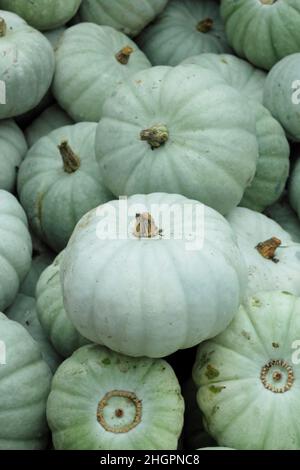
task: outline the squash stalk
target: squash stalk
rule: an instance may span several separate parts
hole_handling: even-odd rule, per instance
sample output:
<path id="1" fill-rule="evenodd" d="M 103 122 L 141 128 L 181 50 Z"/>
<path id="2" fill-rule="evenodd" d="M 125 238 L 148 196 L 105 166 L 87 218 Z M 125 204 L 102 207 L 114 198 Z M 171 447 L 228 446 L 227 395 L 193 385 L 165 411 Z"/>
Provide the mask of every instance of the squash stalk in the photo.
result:
<path id="1" fill-rule="evenodd" d="M 276 263 L 280 260 L 275 258 L 275 253 L 276 249 L 280 246 L 282 242 L 278 238 L 274 237 L 271 238 L 263 242 L 261 242 L 255 247 L 260 254 L 260 255 L 266 259 L 271 260 Z"/>
<path id="2" fill-rule="evenodd" d="M 6 34 L 6 29 L 7 29 L 5 20 L 4 19 L 0 17 L 0 37 L 4 37 Z"/>
<path id="3" fill-rule="evenodd" d="M 166 142 L 167 142 L 169 137 L 169 133 L 167 127 L 164 125 L 155 125 L 150 128 L 142 130 L 140 134 L 140 139 L 143 141 L 147 141 L 150 146 L 152 150 L 158 148 Z"/>
<path id="4" fill-rule="evenodd" d="M 97 413 L 97 422 L 107 431 L 116 434 L 127 433 L 134 428 L 141 422 L 142 416 L 142 402 L 138 398 L 135 393 L 121 390 L 112 390 L 105 395 L 98 404 Z M 105 413 L 105 409 L 109 406 L 113 409 L 115 404 L 117 405 L 114 411 L 114 415 L 117 419 L 117 420 L 110 417 L 110 415 Z M 118 423 L 118 419 L 121 421 Z"/>
<path id="5" fill-rule="evenodd" d="M 141 239 L 142 238 L 153 238 L 157 236 L 162 234 L 162 232 L 156 225 L 150 213 L 146 212 L 141 214 L 136 214 L 136 221 L 134 229 L 134 236 Z"/>
<path id="6" fill-rule="evenodd" d="M 115 56 L 117 60 L 117 61 L 123 65 L 127 65 L 129 61 L 130 57 L 130 56 L 133 52 L 133 48 L 129 46 L 126 46 L 120 50 Z"/>
<path id="7" fill-rule="evenodd" d="M 63 167 L 65 172 L 70 174 L 75 172 L 79 169 L 80 165 L 80 161 L 79 157 L 75 154 L 69 145 L 67 141 L 63 141 L 58 147 L 59 150 L 63 160 Z"/>
<path id="8" fill-rule="evenodd" d="M 199 32 L 206 33 L 210 31 L 213 27 L 213 23 L 214 23 L 212 19 L 211 18 L 207 18 L 203 20 L 202 20 L 198 23 L 196 28 Z"/>

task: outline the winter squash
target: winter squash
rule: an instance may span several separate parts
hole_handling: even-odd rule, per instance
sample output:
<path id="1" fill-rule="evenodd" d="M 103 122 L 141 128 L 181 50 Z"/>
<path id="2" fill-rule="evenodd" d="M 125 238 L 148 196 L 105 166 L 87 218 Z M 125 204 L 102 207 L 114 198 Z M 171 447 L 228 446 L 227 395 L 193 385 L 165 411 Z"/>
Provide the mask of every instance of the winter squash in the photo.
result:
<path id="1" fill-rule="evenodd" d="M 80 123 L 75 125 L 63 127 L 53 131 L 47 136 L 40 139 L 29 151 L 20 168 L 18 179 L 18 191 L 21 202 L 27 213 L 30 225 L 38 236 L 44 240 L 54 251 L 58 252 L 64 248 L 78 220 L 90 209 L 109 200 L 111 196 L 102 183 L 101 176 L 95 157 L 94 145 L 96 128 L 96 123 Z"/>
<path id="2" fill-rule="evenodd" d="M 21 325 L 8 319 L 5 315 L 0 314 L 1 349 L 0 386 L 1 399 L 0 420 L 0 450 L 27 450 L 42 449 L 46 447 L 48 430 L 46 420 L 46 402 L 50 389 L 52 375 L 49 368 L 42 358 L 38 345 Z"/>
<path id="3" fill-rule="evenodd" d="M 0 80 L 1 87 L 0 94 L 0 119 L 15 117 L 32 109 L 39 103 L 50 87 L 54 71 L 54 54 L 50 44 L 42 34 L 31 27 L 21 18 L 13 13 L 0 10 L 0 45 L 1 49 Z"/>
<path id="4" fill-rule="evenodd" d="M 299 342 L 300 328 L 300 299 L 287 293 L 277 292 L 262 292 L 250 297 L 240 309 L 230 326 L 217 337 L 200 345 L 193 373 L 194 379 L 198 388 L 197 401 L 205 417 L 206 427 L 220 445 L 246 450 L 300 449 L 300 423 L 295 417 L 295 412 L 299 407 L 299 353 L 296 349 Z"/>
<path id="5" fill-rule="evenodd" d="M 31 297 L 35 297 L 36 285 L 41 274 L 53 261 L 54 257 L 53 253 L 49 249 L 41 253 L 35 253 L 33 246 L 33 257 L 30 269 L 20 286 L 19 292 L 27 296 Z"/>
<path id="6" fill-rule="evenodd" d="M 28 332 L 37 343 L 41 352 L 43 358 L 53 372 L 55 371 L 62 360 L 48 339 L 38 319 L 36 308 L 36 302 L 34 298 L 23 294 L 18 294 L 14 302 L 5 313 L 9 319 L 21 324 Z"/>
<path id="7" fill-rule="evenodd" d="M 171 0 L 165 9 L 153 24 L 149 25 L 141 34 L 137 39 L 138 43 L 153 65 L 168 65 L 172 66 L 177 65 L 185 59 L 189 57 L 208 52 L 219 53 L 230 51 L 225 35 L 223 23 L 220 17 L 219 8 L 219 4 L 214 0 L 201 0 L 196 2 L 193 0 Z"/>
<path id="8" fill-rule="evenodd" d="M 61 38 L 63 34 L 66 30 L 66 28 L 67 27 L 63 26 L 62 27 L 48 31 L 46 31 L 43 33 L 44 35 L 48 40 L 51 44 L 54 50 L 55 50 L 58 45 Z"/>
<path id="9" fill-rule="evenodd" d="M 156 192 L 178 193 L 190 198 L 198 200 L 224 214 L 228 212 L 240 202 L 245 189 L 254 177 L 258 153 L 258 148 L 255 129 L 255 117 L 249 112 L 247 103 L 239 93 L 225 84 L 223 79 L 212 72 L 193 65 L 182 65 L 174 68 L 168 67 L 157 67 L 137 73 L 130 81 L 120 86 L 111 98 L 106 99 L 103 109 L 103 116 L 98 126 L 96 138 L 96 154 L 102 170 L 104 184 L 116 195 L 129 195 Z"/>
<path id="10" fill-rule="evenodd" d="M 0 146 L 1 150 L 0 155 L 0 188 L 11 192 L 14 191 L 17 171 L 21 162 L 27 151 L 27 144 L 22 131 L 13 120 L 2 120 L 0 123 Z"/>
<path id="11" fill-rule="evenodd" d="M 299 219 L 296 214 L 290 206 L 286 198 L 282 199 L 275 204 L 268 208 L 265 212 L 266 215 L 277 222 L 282 228 L 290 234 L 294 242 L 300 243 L 300 223 Z"/>
<path id="12" fill-rule="evenodd" d="M 134 36 L 138 34 L 144 27 L 154 19 L 156 15 L 160 13 L 167 4 L 167 0 L 139 0 L 138 2 L 135 0 L 118 0 L 118 4 L 109 0 L 83 0 L 80 10 L 80 14 L 82 21 L 96 23 L 100 25 L 107 25 L 121 31 L 127 35 Z"/>
<path id="13" fill-rule="evenodd" d="M 75 15 L 80 5 L 81 0 L 32 0 L 28 1 L 20 0 L 0 0 L 0 8 L 13 12 L 24 18 L 25 21 L 38 30 L 48 30 L 56 28 L 65 24 Z"/>
<path id="14" fill-rule="evenodd" d="M 89 212 L 79 222 L 72 235 L 63 258 L 61 276 L 66 311 L 76 328 L 84 337 L 127 355 L 134 356 L 164 357 L 178 350 L 191 347 L 223 330 L 231 320 L 237 309 L 245 288 L 245 266 L 231 230 L 225 219 L 212 209 L 182 196 L 156 193 L 146 196 L 133 196 L 125 201 L 126 207 L 124 213 L 124 200 L 111 202 Z"/>
<path id="15" fill-rule="evenodd" d="M 107 96 L 115 90 L 116 84 L 139 71 L 150 67 L 149 61 L 130 38 L 108 26 L 100 26 L 90 23 L 82 23 L 67 29 L 62 37 L 56 50 L 56 69 L 53 86 L 53 93 L 61 107 L 76 121 L 88 121 L 97 122 L 101 119 L 103 102 Z"/>
<path id="16" fill-rule="evenodd" d="M 46 136 L 52 131 L 59 128 L 64 126 L 71 125 L 74 121 L 56 104 L 54 104 L 41 113 L 27 128 L 25 132 L 26 137 L 29 147 L 33 146 L 40 138 Z"/>
<path id="17" fill-rule="evenodd" d="M 178 381 L 172 369 L 166 361 L 143 358 L 136 359 L 120 355 L 100 346 L 90 345 L 79 349 L 59 367 L 54 377 L 47 405 L 47 417 L 52 433 L 55 448 L 61 450 L 161 450 L 175 450 L 183 423 L 184 404 Z"/>
<path id="18" fill-rule="evenodd" d="M 41 324 L 46 334 L 59 354 L 64 357 L 69 357 L 74 351 L 88 342 L 88 340 L 82 337 L 75 328 L 69 319 L 65 311 L 63 303 L 63 296 L 60 281 L 60 267 L 63 255 L 63 252 L 56 257 L 53 263 L 43 271 L 38 281 L 36 291 L 36 297 L 38 317 Z"/>
<path id="19" fill-rule="evenodd" d="M 244 256 L 248 269 L 248 290 L 249 294 L 254 294 L 260 291 L 281 290 L 293 293 L 295 295 L 300 295 L 300 244 L 293 242 L 292 237 L 274 221 L 264 215 L 245 208 L 236 208 L 228 215 L 227 219 L 236 235 L 239 247 Z"/>
<path id="20" fill-rule="evenodd" d="M 0 228 L 1 232 L 0 241 L 0 283 L 1 287 L 0 294 L 0 311 L 6 309 L 14 300 L 17 294 L 20 284 L 26 275 L 30 268 L 32 247 L 30 235 L 28 229 L 26 216 L 22 208 L 16 198 L 8 192 L 0 189 Z"/>
<path id="21" fill-rule="evenodd" d="M 238 55 L 246 58 L 252 63 L 258 67 L 269 70 L 277 62 L 284 57 L 299 51 L 300 35 L 300 5 L 298 1 L 290 0 L 222 0 L 221 5 L 221 14 L 225 22 L 226 32 L 229 42 Z"/>

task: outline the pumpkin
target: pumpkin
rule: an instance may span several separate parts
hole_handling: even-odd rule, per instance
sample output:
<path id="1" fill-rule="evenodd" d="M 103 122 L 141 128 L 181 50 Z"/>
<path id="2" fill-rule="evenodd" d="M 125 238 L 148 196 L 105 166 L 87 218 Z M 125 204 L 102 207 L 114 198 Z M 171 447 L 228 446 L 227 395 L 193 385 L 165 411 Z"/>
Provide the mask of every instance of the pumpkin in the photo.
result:
<path id="1" fill-rule="evenodd" d="M 0 75 L 1 92 L 0 107 L 0 119 L 17 116 L 30 110 L 39 104 L 39 103 L 50 87 L 54 71 L 54 54 L 50 44 L 42 34 L 31 27 L 21 18 L 13 13 L 0 10 L 0 46 L 1 52 Z"/>
<path id="2" fill-rule="evenodd" d="M 172 369 L 166 361 L 143 358 L 136 359 L 123 356 L 97 345 L 88 345 L 79 349 L 59 367 L 53 379 L 52 386 L 47 405 L 47 418 L 52 432 L 54 447 L 59 450 L 172 450 L 176 449 L 183 422 L 184 404 L 178 381 Z"/>
<path id="3" fill-rule="evenodd" d="M 296 295 L 300 295 L 300 244 L 293 242 L 292 237 L 274 221 L 264 215 L 245 208 L 236 208 L 228 215 L 227 219 L 236 235 L 239 247 L 245 259 L 248 269 L 248 293 L 253 294 L 260 291 L 283 290 L 292 293 Z"/>
<path id="4" fill-rule="evenodd" d="M 36 285 L 41 274 L 52 262 L 54 257 L 52 253 L 48 250 L 41 253 L 34 253 L 30 269 L 20 286 L 19 292 L 27 296 L 31 297 L 35 297 L 35 293 Z"/>
<path id="5" fill-rule="evenodd" d="M 0 123 L 0 146 L 1 150 L 0 155 L 0 166 L 1 170 L 0 175 L 0 188 L 9 191 L 13 191 L 15 187 L 16 177 L 17 171 L 21 162 L 27 151 L 27 144 L 22 131 L 13 120 L 2 120 Z"/>
<path id="6" fill-rule="evenodd" d="M 225 35 L 224 27 L 219 12 L 219 4 L 214 0 L 202 0 L 198 1 L 190 0 L 171 0 L 158 18 L 142 32 L 137 41 L 141 48 L 150 60 L 153 65 L 168 65 L 172 66 L 177 65 L 185 59 L 194 55 L 211 52 L 218 53 L 226 52 L 230 50 Z"/>
<path id="7" fill-rule="evenodd" d="M 46 447 L 48 430 L 46 420 L 46 401 L 48 397 L 52 375 L 49 368 L 42 358 L 38 345 L 21 325 L 8 319 L 5 315 L 0 314 L 0 338 L 5 346 L 4 353 L 1 357 L 0 378 L 1 407 L 0 414 L 0 450 L 27 450 L 42 449 Z"/>
<path id="8" fill-rule="evenodd" d="M 5 313 L 9 319 L 21 324 L 29 333 L 37 343 L 42 354 L 43 358 L 54 373 L 61 361 L 61 359 L 48 339 L 38 319 L 36 308 L 36 302 L 34 298 L 23 294 L 18 294 L 14 302 Z"/>
<path id="9" fill-rule="evenodd" d="M 168 67 L 157 67 L 137 73 L 131 80 L 118 87 L 114 95 L 106 100 L 103 109 L 103 116 L 98 126 L 96 137 L 96 154 L 102 171 L 104 184 L 116 195 L 130 195 L 142 193 L 161 192 L 176 193 L 198 200 L 224 214 L 228 212 L 239 203 L 246 187 L 252 180 L 255 173 L 258 151 L 255 129 L 255 118 L 249 110 L 245 99 L 236 91 L 225 84 L 223 79 L 212 72 L 193 65 L 182 65 L 174 68 Z"/>
<path id="10" fill-rule="evenodd" d="M 32 26 L 37 29 L 42 30 L 48 30 L 53 29 L 65 24 L 75 15 L 80 5 L 81 0 L 32 0 L 28 1 L 20 0 L 0 0 L 0 8 L 16 13 Z"/>
<path id="11" fill-rule="evenodd" d="M 14 300 L 18 292 L 20 284 L 30 269 L 31 261 L 31 255 L 32 247 L 30 235 L 28 231 L 27 220 L 24 211 L 15 197 L 8 192 L 0 189 L 0 283 L 0 308 L 3 312 Z"/>
<path id="12" fill-rule="evenodd" d="M 58 45 L 61 38 L 63 34 L 66 30 L 66 28 L 67 27 L 63 26 L 62 27 L 48 31 L 46 31 L 43 33 L 45 37 L 46 37 L 52 46 L 54 50 L 55 50 Z"/>
<path id="13" fill-rule="evenodd" d="M 290 234 L 294 242 L 300 243 L 300 223 L 299 219 L 294 211 L 290 206 L 286 198 L 282 199 L 270 207 L 269 206 L 265 212 L 267 216 L 274 220 L 285 230 Z"/>
<path id="14" fill-rule="evenodd" d="M 45 110 L 34 120 L 31 123 L 27 128 L 25 132 L 26 137 L 29 147 L 33 146 L 40 138 L 46 136 L 52 131 L 59 128 L 64 126 L 71 125 L 73 121 L 56 103 Z"/>
<path id="15" fill-rule="evenodd" d="M 300 425 L 294 414 L 299 407 L 299 379 L 300 369 L 297 351 L 293 351 L 300 338 L 300 299 L 287 293 L 275 291 L 258 293 L 248 299 L 241 307 L 233 321 L 225 331 L 215 338 L 200 345 L 193 373 L 194 379 L 198 388 L 197 401 L 204 415 L 207 428 L 220 445 L 245 450 L 300 449 Z"/>
<path id="16" fill-rule="evenodd" d="M 60 281 L 60 267 L 63 255 L 63 252 L 56 257 L 53 263 L 42 272 L 38 281 L 36 289 L 36 304 L 39 320 L 45 332 L 55 348 L 61 356 L 68 357 L 78 348 L 88 343 L 88 340 L 82 337 L 75 328 L 69 319 L 65 311 L 63 303 L 63 296 Z"/>
<path id="17" fill-rule="evenodd" d="M 96 23 L 100 25 L 107 25 L 121 31 L 127 35 L 135 36 L 163 10 L 167 3 L 167 0 L 139 0 L 138 2 L 135 0 L 118 0 L 117 4 L 109 0 L 83 0 L 80 10 L 80 14 L 82 21 Z"/>
<path id="18" fill-rule="evenodd" d="M 300 3 L 296 0 L 222 0 L 221 5 L 221 14 L 225 22 L 226 32 L 228 40 L 230 44 L 238 55 L 246 58 L 252 63 L 258 67 L 269 70 L 277 62 L 284 57 L 299 51 L 300 37 Z"/>
<path id="19" fill-rule="evenodd" d="M 91 211 L 82 218 L 73 232 L 62 261 L 61 277 L 66 311 L 77 330 L 85 337 L 96 343 L 103 344 L 113 350 L 132 356 L 164 357 L 180 349 L 189 348 L 216 334 L 227 326 L 237 309 L 245 288 L 245 266 L 228 223 L 220 214 L 196 201 L 189 200 L 182 196 L 156 193 L 146 196 L 134 196 L 125 201 L 113 201 Z"/>
<path id="20" fill-rule="evenodd" d="M 98 122 L 102 114 L 102 108 L 105 98 L 113 92 L 118 82 L 123 80 L 139 71 L 150 67 L 149 61 L 130 38 L 108 26 L 100 26 L 90 23 L 82 23 L 67 29 L 63 35 L 56 50 L 56 69 L 53 86 L 53 93 L 61 107 L 76 121 L 89 121 Z"/>
<path id="21" fill-rule="evenodd" d="M 111 196 L 102 183 L 100 171 L 95 158 L 94 146 L 96 127 L 96 123 L 80 123 L 75 125 L 63 127 L 52 132 L 47 136 L 40 139 L 29 151 L 20 168 L 18 179 L 18 190 L 21 202 L 27 213 L 30 224 L 37 235 L 41 238 L 55 251 L 59 252 L 64 248 L 78 220 L 90 209 L 109 200 Z"/>

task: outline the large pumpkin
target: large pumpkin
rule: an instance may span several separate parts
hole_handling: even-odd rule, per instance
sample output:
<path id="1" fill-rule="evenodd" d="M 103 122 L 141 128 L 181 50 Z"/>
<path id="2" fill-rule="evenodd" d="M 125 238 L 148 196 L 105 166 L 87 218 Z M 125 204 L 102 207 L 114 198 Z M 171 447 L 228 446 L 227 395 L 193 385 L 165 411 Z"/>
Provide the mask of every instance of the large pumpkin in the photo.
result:
<path id="1" fill-rule="evenodd" d="M 298 0 L 222 0 L 221 5 L 221 13 L 225 23 L 227 36 L 230 43 L 238 55 L 242 57 L 246 57 L 250 62 L 259 67 L 267 70 L 271 69 L 274 64 L 284 57 L 299 51 L 300 37 L 300 5 Z"/>
<path id="2" fill-rule="evenodd" d="M 294 242 L 300 243 L 300 223 L 299 219 L 294 211 L 289 204 L 287 198 L 283 198 L 283 199 L 279 201 L 275 204 L 268 208 L 265 212 L 266 215 L 277 222 L 280 226 L 290 234 Z"/>
<path id="3" fill-rule="evenodd" d="M 27 151 L 27 144 L 22 131 L 13 120 L 2 120 L 0 123 L 0 146 L 1 150 L 0 155 L 0 188 L 9 191 L 14 191 L 16 179 L 17 172 L 21 162 Z"/>
<path id="4" fill-rule="evenodd" d="M 21 325 L 0 314 L 1 361 L 0 370 L 0 392 L 1 396 L 0 419 L 0 450 L 24 450 L 43 449 L 47 446 L 48 432 L 46 417 L 46 403 L 50 389 L 50 385 L 52 376 L 49 368 L 42 358 L 38 345 Z"/>
<path id="5" fill-rule="evenodd" d="M 47 404 L 47 417 L 52 433 L 55 448 L 61 450 L 176 450 L 183 423 L 184 404 L 178 381 L 171 367 L 163 360 L 156 360 L 145 358 L 134 359 L 114 353 L 103 347 L 93 345 L 82 347 L 60 366 L 53 379 L 51 392 Z"/>
<path id="6" fill-rule="evenodd" d="M 178 350 L 191 347 L 223 330 L 231 320 L 237 309 L 245 288 L 245 277 L 244 264 L 231 230 L 225 219 L 214 210 L 178 195 L 152 194 L 148 196 L 134 196 L 128 199 L 124 212 L 124 201 L 113 201 L 90 212 L 81 219 L 72 235 L 63 258 L 61 276 L 66 310 L 75 326 L 82 335 L 97 343 L 104 344 L 111 349 L 133 356 L 163 357 Z"/>
<path id="7" fill-rule="evenodd" d="M 300 321 L 300 299 L 286 293 L 278 292 L 263 292 L 250 297 L 242 306 L 230 326 L 218 336 L 200 346 L 194 368 L 193 376 L 198 388 L 197 401 L 205 417 L 206 427 L 220 445 L 245 450 L 300 449 L 300 424 L 296 415 L 300 405 L 299 388 L 300 374 L 299 353 Z"/>
<path id="8" fill-rule="evenodd" d="M 54 54 L 50 44 L 42 34 L 31 27 L 21 18 L 13 13 L 0 10 L 0 47 L 1 51 L 0 72 L 1 97 L 0 102 L 0 119 L 17 116 L 30 110 L 38 105 L 50 86 L 54 71 Z"/>
<path id="9" fill-rule="evenodd" d="M 58 252 L 64 248 L 77 222 L 88 210 L 111 199 L 111 195 L 102 184 L 100 171 L 95 158 L 94 146 L 96 127 L 96 123 L 80 123 L 75 125 L 63 127 L 52 132 L 47 136 L 40 139 L 29 151 L 20 168 L 18 178 L 18 190 L 22 204 L 26 211 L 31 225 L 36 234 L 44 240 L 53 250 Z"/>
<path id="10" fill-rule="evenodd" d="M 104 182 L 115 195 L 130 195 L 142 193 L 160 192 L 177 193 L 200 201 L 225 214 L 239 203 L 246 187 L 253 180 L 258 154 L 255 127 L 255 119 L 243 97 L 214 73 L 194 65 L 182 65 L 177 67 L 156 67 L 138 73 L 129 81 L 120 86 L 112 97 L 107 99 L 103 108 L 103 117 L 98 126 L 96 138 L 96 154 L 102 170 Z"/>
<path id="11" fill-rule="evenodd" d="M 112 93 L 119 82 L 139 71 L 150 67 L 149 61 L 130 38 L 108 26 L 100 26 L 90 23 L 82 23 L 68 29 L 63 35 L 56 50 L 56 69 L 53 86 L 53 92 L 61 107 L 76 121 L 92 121 L 97 122 L 101 119 L 103 102 L 108 95 Z"/>

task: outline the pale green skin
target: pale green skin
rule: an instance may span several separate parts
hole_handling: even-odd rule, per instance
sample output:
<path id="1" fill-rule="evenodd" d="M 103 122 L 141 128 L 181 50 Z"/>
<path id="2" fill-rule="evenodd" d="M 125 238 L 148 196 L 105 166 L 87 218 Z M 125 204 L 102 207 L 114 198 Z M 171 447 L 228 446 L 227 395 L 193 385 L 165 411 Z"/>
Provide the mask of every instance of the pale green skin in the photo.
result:
<path id="1" fill-rule="evenodd" d="M 19 292 L 27 296 L 35 297 L 36 285 L 42 272 L 53 262 L 54 257 L 53 253 L 49 250 L 46 251 L 33 256 L 31 267 L 28 273 L 21 284 Z"/>
<path id="2" fill-rule="evenodd" d="M 58 45 L 61 38 L 63 34 L 66 30 L 66 28 L 67 27 L 63 26 L 62 27 L 48 31 L 44 32 L 44 35 L 48 40 L 51 44 L 54 50 L 55 50 Z"/>
<path id="3" fill-rule="evenodd" d="M 178 193 L 192 199 L 196 199 L 224 214 L 228 212 L 241 201 L 244 191 L 254 177 L 258 155 L 258 147 L 255 128 L 255 116 L 249 112 L 247 100 L 238 92 L 224 83 L 224 79 L 213 72 L 203 69 L 196 65 L 181 65 L 174 68 L 168 67 L 157 67 L 137 73 L 130 81 L 120 86 L 112 97 L 106 100 L 103 110 L 103 116 L 98 126 L 96 137 L 96 155 L 102 170 L 104 183 L 115 195 L 129 195 L 156 192 Z M 169 138 L 166 143 L 153 150 L 147 141 L 141 141 L 140 132 L 158 124 L 166 125 L 169 133 Z"/>
<path id="4" fill-rule="evenodd" d="M 17 171 L 27 151 L 27 144 L 23 133 L 13 120 L 2 120 L 0 123 L 0 146 L 1 150 L 0 155 L 0 188 L 11 192 L 14 190 L 15 186 Z"/>
<path id="5" fill-rule="evenodd" d="M 155 22 L 147 27 L 137 39 L 138 43 L 153 65 L 177 65 L 185 59 L 189 57 L 204 53 L 221 53 L 231 51 L 225 36 L 224 26 L 219 14 L 219 4 L 214 0 L 203 0 L 199 1 L 189 0 L 171 0 L 165 9 Z M 204 33 L 198 31 L 197 26 L 199 22 L 208 18 L 212 19 L 214 23 L 211 31 Z"/>
<path id="6" fill-rule="evenodd" d="M 20 285 L 30 268 L 31 262 L 32 245 L 25 213 L 23 209 L 15 197 L 7 191 L 0 190 L 0 287 L 0 311 L 6 309 L 14 300 L 18 292 Z"/>
<path id="7" fill-rule="evenodd" d="M 275 65 L 269 73 L 265 83 L 264 94 L 264 104 L 285 129 L 288 136 L 292 141 L 300 142 L 300 107 L 300 99 L 299 86 L 293 88 L 294 82 L 299 82 L 300 72 L 300 53 L 293 54 L 285 58 Z"/>
<path id="8" fill-rule="evenodd" d="M 218 336 L 200 346 L 193 372 L 193 377 L 198 388 L 197 401 L 205 417 L 207 428 L 220 445 L 245 450 L 275 450 L 300 449 L 300 421 L 296 418 L 300 400 L 299 393 L 300 369 L 299 361 L 293 361 L 293 344 L 295 340 L 299 341 L 300 329 L 300 299 L 284 292 L 275 291 L 259 293 L 249 298 L 241 308 L 230 326 Z M 275 393 L 264 386 L 260 377 L 262 367 L 272 360 L 284 360 L 293 368 L 294 380 L 291 389 L 283 393 Z M 279 368 L 273 365 L 267 377 L 267 382 L 278 389 L 286 384 L 287 375 L 286 369 L 282 369 L 282 378 L 277 383 L 271 376 Z"/>
<path id="9" fill-rule="evenodd" d="M 63 359 L 58 354 L 47 337 L 41 325 L 37 315 L 36 304 L 36 300 L 32 297 L 19 293 L 14 302 L 5 313 L 9 319 L 21 324 L 28 332 L 37 343 L 41 352 L 43 358 L 50 368 L 53 374 Z"/>
<path id="10" fill-rule="evenodd" d="M 29 147 L 31 147 L 41 138 L 48 135 L 52 131 L 64 126 L 71 125 L 74 121 L 56 104 L 54 104 L 41 113 L 27 128 L 25 132 L 26 137 Z"/>
<path id="11" fill-rule="evenodd" d="M 83 0 L 80 9 L 80 16 L 82 21 L 96 23 L 102 25 L 107 25 L 121 31 L 126 35 L 135 36 L 162 11 L 166 5 L 168 0 L 120 0 L 116 1 L 108 0 Z"/>
<path id="12" fill-rule="evenodd" d="M 266 215 L 277 222 L 280 226 L 290 234 L 294 242 L 300 243 L 300 223 L 299 219 L 294 211 L 290 206 L 287 200 L 283 199 L 270 207 L 265 211 Z"/>
<path id="13" fill-rule="evenodd" d="M 75 15 L 80 5 L 81 0 L 0 0 L 0 8 L 13 12 L 20 16 L 29 24 L 33 27 L 39 30 L 48 30 L 56 28 L 65 24 Z"/>
<path id="14" fill-rule="evenodd" d="M 130 38 L 108 26 L 100 26 L 90 23 L 82 23 L 67 29 L 62 37 L 56 50 L 56 70 L 53 85 L 53 94 L 62 108 L 77 122 L 84 121 L 98 122 L 102 115 L 102 108 L 105 100 L 114 90 L 117 84 L 139 71 L 151 67 L 150 62 L 134 42 Z M 114 55 L 127 46 L 133 47 L 133 51 L 127 64 L 121 64 Z"/>
<path id="15" fill-rule="evenodd" d="M 274 0 L 273 4 L 264 4 L 259 0 L 222 0 L 221 5 L 221 14 L 225 22 L 226 32 L 229 42 L 235 51 L 239 56 L 247 58 L 247 60 L 258 67 L 269 70 L 273 65 L 284 57 L 299 51 L 300 41 L 300 5 L 298 0 Z"/>
<path id="16" fill-rule="evenodd" d="M 39 279 L 37 284 L 36 293 L 37 310 L 39 319 L 45 332 L 55 348 L 61 356 L 68 357 L 76 350 L 80 347 L 90 342 L 79 334 L 71 322 L 64 309 L 62 290 L 60 282 L 60 266 L 63 255 L 63 251 L 60 255 L 58 255 L 52 264 L 44 270 Z"/>
<path id="17" fill-rule="evenodd" d="M 51 247 L 54 251 L 59 252 L 65 247 L 74 228 L 79 219 L 89 210 L 98 205 L 106 202 L 113 197 L 103 185 L 101 178 L 101 173 L 95 158 L 94 143 L 96 128 L 96 123 L 80 123 L 75 125 L 63 127 L 52 132 L 47 136 L 40 139 L 28 152 L 20 168 L 18 178 L 18 191 L 22 205 L 25 209 L 31 226 L 35 233 Z M 64 169 L 62 157 L 57 146 L 64 140 L 68 141 L 70 147 L 80 160 L 80 167 L 74 173 L 67 173 Z"/>
<path id="18" fill-rule="evenodd" d="M 6 104 L 0 104 L 0 119 L 18 116 L 30 110 L 39 104 L 45 94 L 50 87 L 54 71 L 55 64 L 53 51 L 50 44 L 42 34 L 25 23 L 23 19 L 12 13 L 4 11 L 0 11 L 0 15 L 5 21 L 7 26 L 6 35 L 0 38 L 0 53 L 1 57 L 0 68 L 0 80 L 4 81 L 6 85 Z"/>
<path id="19" fill-rule="evenodd" d="M 43 449 L 47 446 L 48 430 L 46 419 L 46 403 L 50 389 L 52 375 L 48 366 L 42 358 L 38 345 L 21 325 L 0 314 L 0 338 L 6 345 L 6 364 L 0 366 L 0 389 L 1 399 L 0 422 L 0 450 L 26 450 Z"/>
<path id="20" fill-rule="evenodd" d="M 60 366 L 53 379 L 51 392 L 47 404 L 47 416 L 49 425 L 52 431 L 53 442 L 56 449 L 64 450 L 176 450 L 183 423 L 184 403 L 180 390 L 180 386 L 172 368 L 164 360 L 153 360 L 145 358 L 136 359 L 120 355 L 100 346 L 92 345 L 83 347 L 78 350 Z M 134 392 L 142 404 L 142 415 L 141 422 L 130 431 L 121 433 L 109 432 L 97 421 L 97 412 L 98 404 L 106 393 L 115 390 Z M 115 428 L 132 422 L 134 414 L 129 401 L 123 398 L 117 398 L 108 402 L 105 414 L 106 422 Z M 124 412 L 123 418 L 117 418 L 114 411 L 119 408 Z"/>

